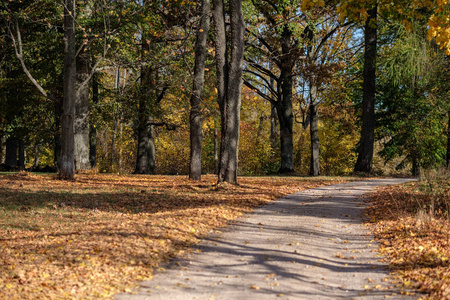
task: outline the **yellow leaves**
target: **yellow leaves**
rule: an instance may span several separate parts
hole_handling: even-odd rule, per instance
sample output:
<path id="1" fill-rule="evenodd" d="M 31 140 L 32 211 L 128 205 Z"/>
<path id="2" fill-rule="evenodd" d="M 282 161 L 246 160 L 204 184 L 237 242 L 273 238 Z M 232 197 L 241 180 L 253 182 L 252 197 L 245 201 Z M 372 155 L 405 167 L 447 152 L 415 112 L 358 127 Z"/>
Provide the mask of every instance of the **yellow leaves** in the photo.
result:
<path id="1" fill-rule="evenodd" d="M 323 0 L 306 0 L 302 2 L 302 11 L 308 11 L 313 9 L 317 7 L 324 7 L 325 3 L 325 1 Z"/>

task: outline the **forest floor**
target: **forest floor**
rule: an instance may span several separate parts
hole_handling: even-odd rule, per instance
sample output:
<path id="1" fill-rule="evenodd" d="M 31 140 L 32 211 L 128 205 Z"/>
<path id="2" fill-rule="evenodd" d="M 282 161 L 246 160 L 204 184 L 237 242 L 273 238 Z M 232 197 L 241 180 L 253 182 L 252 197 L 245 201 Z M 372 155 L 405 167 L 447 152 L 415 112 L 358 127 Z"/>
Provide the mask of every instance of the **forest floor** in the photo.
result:
<path id="1" fill-rule="evenodd" d="M 187 255 L 192 246 L 219 228 L 257 207 L 289 194 L 308 189 L 353 180 L 358 178 L 258 177 L 240 177 L 238 186 L 223 184 L 216 186 L 216 176 L 203 176 L 202 182 L 192 182 L 185 176 L 125 176 L 88 173 L 76 175 L 76 181 L 57 181 L 55 175 L 23 173 L 0 175 L 0 299 L 94 299 L 109 298 L 118 292 L 131 292 L 141 281 L 152 278 L 155 269 L 173 258 Z"/>
<path id="2" fill-rule="evenodd" d="M 448 215 L 450 210 L 450 182 L 447 178 L 385 187 L 370 195 L 358 196 L 380 185 L 402 182 L 402 179 L 374 181 L 348 177 L 240 177 L 238 186 L 224 184 L 216 185 L 216 176 L 204 176 L 201 182 L 192 182 L 184 176 L 124 176 L 89 173 L 77 174 L 75 181 L 67 182 L 56 180 L 54 175 L 18 174 L 0 174 L 0 299 L 100 299 L 113 297 L 122 299 L 168 299 L 166 292 L 175 300 L 178 292 L 202 299 L 220 299 L 225 286 L 232 287 L 231 299 L 274 298 L 289 299 L 412 298 L 450 299 L 450 224 Z M 230 272 L 229 255 L 238 256 L 233 267 L 238 274 Z M 203 285 L 196 284 L 199 277 L 205 280 Z M 390 272 L 394 273 L 388 281 L 385 276 Z"/>
<path id="3" fill-rule="evenodd" d="M 379 250 L 388 262 L 395 281 L 403 287 L 417 290 L 425 294 L 424 299 L 443 299 L 450 300 L 450 172 L 441 173 L 432 171 L 419 181 L 400 186 L 383 188 L 376 191 L 370 198 L 370 204 L 367 210 L 367 226 L 375 236 L 380 245 Z"/>

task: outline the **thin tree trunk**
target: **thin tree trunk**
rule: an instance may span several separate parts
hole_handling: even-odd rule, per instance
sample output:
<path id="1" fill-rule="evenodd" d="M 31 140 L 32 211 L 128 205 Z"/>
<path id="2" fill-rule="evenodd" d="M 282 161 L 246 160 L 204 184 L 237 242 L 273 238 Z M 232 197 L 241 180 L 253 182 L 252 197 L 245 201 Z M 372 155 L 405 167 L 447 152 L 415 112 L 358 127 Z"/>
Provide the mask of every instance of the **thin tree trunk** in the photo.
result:
<path id="1" fill-rule="evenodd" d="M 123 154 L 122 147 L 119 148 L 118 159 L 118 170 L 117 170 L 119 174 L 122 174 L 122 158 Z M 122 141 L 123 137 L 123 122 L 121 122 L 120 125 L 120 129 L 119 136 Z M 121 116 L 121 120 L 123 120 L 123 116 Z"/>
<path id="2" fill-rule="evenodd" d="M 53 146 L 54 160 L 54 164 L 59 171 L 61 164 L 62 144 L 61 137 L 62 139 L 61 132 L 61 126 L 62 108 L 62 104 L 63 100 L 59 97 L 57 97 L 54 103 L 54 125 Z"/>
<path id="3" fill-rule="evenodd" d="M 219 165 L 219 158 L 218 135 L 217 126 L 215 123 L 214 134 L 214 174 L 218 175 Z"/>
<path id="4" fill-rule="evenodd" d="M 319 155 L 319 143 L 318 120 L 318 111 L 317 90 L 317 86 L 315 82 L 316 78 L 313 78 L 310 83 L 310 133 L 311 147 L 310 170 L 310 176 L 317 176 L 320 174 Z"/>
<path id="5" fill-rule="evenodd" d="M 201 157 L 202 135 L 201 104 L 204 82 L 204 75 L 206 51 L 206 45 L 209 28 L 210 12 L 210 0 L 202 0 L 202 6 L 200 28 L 197 37 L 195 48 L 195 61 L 193 83 L 193 90 L 190 102 L 191 107 L 190 116 L 190 167 L 189 178 L 195 180 L 201 180 Z"/>
<path id="6" fill-rule="evenodd" d="M 85 170 L 90 169 L 89 152 L 89 101 L 90 87 L 89 82 L 85 81 L 89 78 L 91 70 L 90 61 L 90 57 L 86 55 L 79 55 L 77 58 L 77 85 L 78 87 L 76 95 L 74 129 L 75 163 L 75 170 Z"/>
<path id="7" fill-rule="evenodd" d="M 270 136 L 271 146 L 272 150 L 275 150 L 277 146 L 278 136 L 278 132 L 277 115 L 277 111 L 276 106 L 272 103 L 270 103 L 271 107 L 270 124 Z"/>
<path id="8" fill-rule="evenodd" d="M 114 167 L 116 159 L 116 143 L 118 127 L 118 122 L 116 109 L 114 106 L 113 115 L 113 129 L 111 143 L 110 162 L 110 166 L 111 170 L 114 170 Z M 116 95 L 119 95 L 120 85 L 120 69 L 119 67 L 116 69 L 115 86 Z"/>
<path id="9" fill-rule="evenodd" d="M 0 153 L 1 151 L 0 158 L 0 162 L 1 164 L 5 164 L 5 160 L 6 146 L 6 137 L 3 135 L 0 140 Z"/>
<path id="10" fill-rule="evenodd" d="M 376 74 L 377 37 L 377 5 L 374 8 L 368 11 L 369 16 L 365 25 L 365 51 L 364 55 L 363 86 L 362 121 L 361 136 L 359 144 L 359 152 L 356 164 L 354 170 L 356 172 L 363 172 L 368 173 L 372 171 L 372 165 L 374 146 L 375 110 Z"/>
<path id="11" fill-rule="evenodd" d="M 22 138 L 18 142 L 18 167 L 20 170 L 24 170 L 26 165 L 26 153 L 25 144 Z"/>
<path id="12" fill-rule="evenodd" d="M 224 101 L 221 106 L 222 128 L 218 182 L 227 182 L 237 184 L 238 147 L 239 141 L 241 97 L 244 44 L 244 26 L 242 10 L 242 0 L 231 0 L 229 4 L 231 31 L 230 50 L 230 65 L 225 76 L 227 78 L 225 87 L 226 89 Z M 224 23 L 223 14 L 221 21 L 217 21 L 216 25 L 221 22 Z M 226 41 L 226 37 L 220 37 L 220 41 Z M 227 52 L 217 48 L 216 55 L 220 51 Z M 227 47 L 226 43 L 221 46 Z M 225 32 L 225 27 L 223 27 L 223 32 Z M 217 67 L 224 67 L 219 65 Z"/>
<path id="13" fill-rule="evenodd" d="M 38 168 L 39 166 L 40 157 L 41 151 L 41 145 L 38 143 L 36 143 L 34 149 L 34 157 L 33 168 Z"/>
<path id="14" fill-rule="evenodd" d="M 65 0 L 64 11 L 64 85 L 63 83 L 64 92 L 62 120 L 62 152 L 61 163 L 59 171 L 59 179 L 71 180 L 74 179 L 74 173 L 75 169 L 74 160 L 74 123 L 76 92 L 76 64 L 75 57 L 76 53 L 75 44 L 75 0 Z"/>
<path id="15" fill-rule="evenodd" d="M 271 147 L 273 151 L 277 148 L 278 140 L 278 130 L 277 117 L 278 119 L 276 106 L 272 101 L 270 104 L 271 108 L 270 121 L 270 135 Z M 274 78 L 270 76 L 269 80 L 269 84 L 272 90 L 275 90 L 275 85 Z M 269 62 L 269 66 L 272 70 L 272 62 L 271 61 Z M 269 95 L 267 96 L 270 96 L 270 92 L 269 90 Z"/>
<path id="16" fill-rule="evenodd" d="M 97 151 L 97 129 L 91 120 L 90 125 L 89 147 L 89 157 L 91 168 L 95 167 L 97 163 L 96 159 Z M 98 83 L 97 74 L 94 74 L 93 78 L 92 91 L 92 101 L 94 105 L 98 103 L 99 99 L 99 87 Z"/>
<path id="17" fill-rule="evenodd" d="M 155 173 L 156 163 L 156 157 L 155 136 L 156 138 L 155 131 L 155 126 L 151 125 L 147 125 L 147 130 L 148 140 L 146 145 L 147 163 L 147 174 L 153 174 Z M 154 120 L 152 116 L 149 117 L 149 121 L 151 124 Z"/>
<path id="18" fill-rule="evenodd" d="M 114 167 L 116 159 L 116 142 L 117 138 L 118 124 L 117 118 L 118 117 L 114 116 L 114 120 L 112 136 L 111 143 L 110 163 L 111 170 L 114 170 Z"/>
<path id="19" fill-rule="evenodd" d="M 11 137 L 6 140 L 5 159 L 5 166 L 8 168 L 12 169 L 17 167 L 17 159 L 18 141 L 15 137 Z"/>

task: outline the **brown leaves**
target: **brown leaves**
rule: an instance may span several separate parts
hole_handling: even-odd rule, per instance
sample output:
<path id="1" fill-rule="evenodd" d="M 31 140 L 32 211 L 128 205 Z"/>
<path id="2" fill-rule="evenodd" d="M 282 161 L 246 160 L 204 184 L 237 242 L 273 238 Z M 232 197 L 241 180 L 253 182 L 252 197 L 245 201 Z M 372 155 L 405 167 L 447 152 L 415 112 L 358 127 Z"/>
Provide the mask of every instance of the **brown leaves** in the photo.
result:
<path id="1" fill-rule="evenodd" d="M 368 209 L 369 220 L 373 223 L 370 227 L 381 245 L 380 252 L 386 255 L 390 260 L 391 268 L 402 281 L 405 288 L 416 288 L 423 292 L 430 294 L 430 299 L 450 299 L 450 288 L 448 283 L 450 278 L 450 223 L 446 216 L 445 207 L 450 208 L 449 183 L 443 183 L 439 194 L 432 194 L 419 184 L 409 186 L 384 188 L 373 195 L 371 204 Z"/>
<path id="2" fill-rule="evenodd" d="M 109 297 L 115 293 L 127 290 L 138 282 L 152 277 L 153 269 L 162 262 L 184 253 L 213 229 L 222 226 L 255 207 L 280 197 L 303 189 L 338 182 L 330 180 L 275 177 L 267 178 L 240 178 L 240 186 L 224 184 L 216 187 L 216 176 L 204 176 L 203 182 L 193 182 L 182 176 L 124 176 L 86 173 L 76 175 L 76 181 L 63 182 L 46 175 L 33 175 L 26 173 L 0 177 L 0 299 L 99 299 Z"/>

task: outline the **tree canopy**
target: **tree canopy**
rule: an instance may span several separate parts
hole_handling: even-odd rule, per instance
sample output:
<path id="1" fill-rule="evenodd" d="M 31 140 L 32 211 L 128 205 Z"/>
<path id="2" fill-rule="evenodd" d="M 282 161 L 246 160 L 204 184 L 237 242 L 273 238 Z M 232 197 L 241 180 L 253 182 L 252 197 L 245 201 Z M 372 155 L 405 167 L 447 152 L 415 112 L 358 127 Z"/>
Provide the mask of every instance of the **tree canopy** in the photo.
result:
<path id="1" fill-rule="evenodd" d="M 449 1 L 278 0 L 274 1 L 97 1 L 1 0 L 0 5 L 0 104 L 0 127 L 2 168 L 47 168 L 59 171 L 61 178 L 73 179 L 75 170 L 94 168 L 101 172 L 152 174 L 190 174 L 191 179 L 200 179 L 201 173 L 218 173 L 220 181 L 236 182 L 237 174 L 295 173 L 300 174 L 345 174 L 357 170 L 382 173 L 406 172 L 419 173 L 420 169 L 446 165 L 450 156 L 448 83 L 447 76 L 450 42 L 448 14 Z M 376 48 L 364 46 L 365 35 L 376 26 Z M 370 161 L 364 168 L 354 167 L 363 147 L 369 147 L 365 154 Z M 370 80 L 371 97 L 363 86 Z"/>

